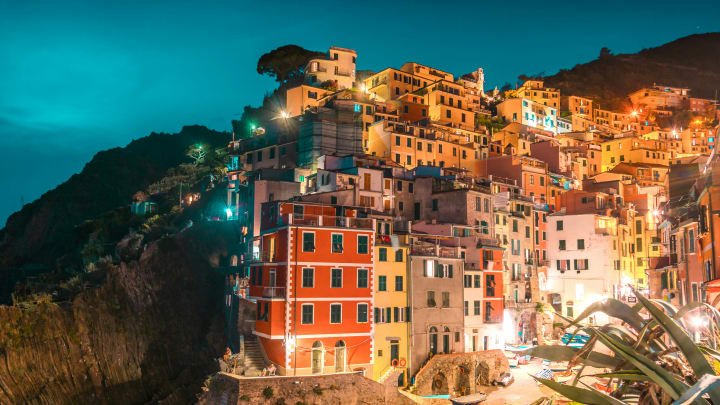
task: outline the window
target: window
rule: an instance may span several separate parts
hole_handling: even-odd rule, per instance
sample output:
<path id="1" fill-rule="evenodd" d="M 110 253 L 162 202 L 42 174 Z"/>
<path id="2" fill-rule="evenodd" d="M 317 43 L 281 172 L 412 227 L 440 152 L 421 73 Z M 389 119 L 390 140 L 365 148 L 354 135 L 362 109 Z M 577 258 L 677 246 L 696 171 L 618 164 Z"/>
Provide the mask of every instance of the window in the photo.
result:
<path id="1" fill-rule="evenodd" d="M 636 238 L 636 248 L 637 252 L 642 252 L 642 246 L 643 248 L 642 239 L 640 238 Z"/>
<path id="2" fill-rule="evenodd" d="M 414 183 L 408 183 L 408 191 L 409 193 L 413 193 L 413 189 Z"/>
<path id="3" fill-rule="evenodd" d="M 428 307 L 434 307 L 436 306 L 435 297 L 435 292 L 433 291 L 427 291 L 427 303 Z"/>
<path id="4" fill-rule="evenodd" d="M 557 221 L 556 230 L 563 230 L 563 221 Z"/>
<path id="5" fill-rule="evenodd" d="M 531 227 L 527 226 L 525 228 L 525 236 L 526 238 L 530 238 L 530 228 Z"/>
<path id="6" fill-rule="evenodd" d="M 402 191 L 403 189 L 403 183 L 402 181 L 398 181 L 397 184 L 397 191 Z"/>
<path id="7" fill-rule="evenodd" d="M 463 279 L 464 281 L 464 288 L 471 288 L 472 286 L 472 276 L 470 275 L 464 275 Z"/>
<path id="8" fill-rule="evenodd" d="M 564 240 L 559 240 L 559 250 L 566 250 L 566 241 Z"/>
<path id="9" fill-rule="evenodd" d="M 438 199 L 432 199 L 432 210 L 434 211 L 438 211 Z"/>
<path id="10" fill-rule="evenodd" d="M 486 290 L 485 292 L 487 297 L 493 297 L 495 294 L 495 276 L 493 275 L 486 275 Z"/>
<path id="11" fill-rule="evenodd" d="M 636 223 L 636 232 L 637 234 L 641 234 L 643 231 L 642 222 L 641 220 L 637 220 Z"/>
<path id="12" fill-rule="evenodd" d="M 464 301 L 464 315 L 467 316 L 469 315 L 469 303 L 468 301 Z"/>
<path id="13" fill-rule="evenodd" d="M 333 324 L 339 324 L 341 323 L 342 315 L 342 305 L 340 304 L 331 304 L 330 307 L 330 323 Z"/>
<path id="14" fill-rule="evenodd" d="M 585 247 L 584 243 L 584 239 L 578 239 L 577 242 L 577 249 L 579 250 L 583 250 Z"/>
<path id="15" fill-rule="evenodd" d="M 476 197 L 475 200 L 475 210 L 477 211 L 481 211 L 482 209 L 482 198 L 480 197 Z"/>
<path id="16" fill-rule="evenodd" d="M 388 261 L 387 260 L 387 248 L 386 248 L 382 247 L 384 248 L 379 248 L 379 261 L 384 262 Z"/>
<path id="17" fill-rule="evenodd" d="M 395 138 L 395 142 L 396 146 L 400 146 L 401 142 L 400 136 L 396 136 Z"/>
<path id="18" fill-rule="evenodd" d="M 395 252 L 395 261 L 398 262 L 402 262 L 404 261 L 403 254 L 403 250 L 401 249 L 397 249 Z"/>
<path id="19" fill-rule="evenodd" d="M 476 315 L 480 315 L 481 313 L 481 302 L 476 300 L 476 301 L 473 302 L 474 307 L 473 308 L 473 314 Z"/>
<path id="20" fill-rule="evenodd" d="M 331 270 L 331 288 L 341 288 L 342 286 L 342 273 L 343 273 L 342 269 L 336 268 L 332 269 Z"/>
<path id="21" fill-rule="evenodd" d="M 395 276 L 395 291 L 403 291 L 404 287 L 403 278 L 403 276 Z"/>
<path id="22" fill-rule="evenodd" d="M 309 288 L 315 287 L 314 286 L 314 269 L 312 268 L 303 268 L 302 271 L 302 287 Z"/>
<path id="23" fill-rule="evenodd" d="M 368 252 L 368 243 L 369 237 L 366 235 L 358 235 L 358 245 L 357 250 L 358 254 L 367 254 Z"/>
<path id="24" fill-rule="evenodd" d="M 488 199 L 484 199 L 484 212 L 487 213 L 489 212 L 489 206 L 490 200 Z"/>
<path id="25" fill-rule="evenodd" d="M 406 140 L 406 146 L 409 148 L 413 147 L 412 146 L 412 139 L 411 137 L 407 137 Z"/>
<path id="26" fill-rule="evenodd" d="M 688 232 L 688 253 L 694 253 L 695 251 L 695 238 L 694 231 L 695 230 L 691 229 Z"/>
<path id="27" fill-rule="evenodd" d="M 364 303 L 359 303 L 361 304 L 357 304 L 357 322 L 360 323 L 367 323 L 368 321 L 368 304 Z"/>
<path id="28" fill-rule="evenodd" d="M 303 252 L 314 252 L 315 250 L 315 234 L 311 232 L 303 232 Z"/>
<path id="29" fill-rule="evenodd" d="M 442 307 L 445 308 L 449 308 L 450 306 L 450 293 L 448 292 L 442 292 Z"/>
<path id="30" fill-rule="evenodd" d="M 387 285 L 386 276 L 383 275 L 378 277 L 378 291 L 387 291 Z"/>
<path id="31" fill-rule="evenodd" d="M 342 253 L 343 251 L 343 234 L 332 234 L 332 253 Z"/>
<path id="32" fill-rule="evenodd" d="M 540 185 L 543 186 L 545 185 L 544 177 L 541 176 L 539 179 L 540 179 Z"/>
<path id="33" fill-rule="evenodd" d="M 360 288 L 367 288 L 368 286 L 368 270 L 366 269 L 358 269 L 357 274 L 357 287 Z"/>
<path id="34" fill-rule="evenodd" d="M 517 220 L 513 220 L 512 227 L 512 231 L 514 232 L 518 232 L 518 222 Z"/>
<path id="35" fill-rule="evenodd" d="M 313 304 L 302 304 L 301 309 L 301 323 L 304 324 L 313 324 L 314 318 L 314 308 Z"/>
<path id="36" fill-rule="evenodd" d="M 481 288 L 481 279 L 480 275 L 474 275 L 473 278 L 473 287 L 476 288 Z"/>

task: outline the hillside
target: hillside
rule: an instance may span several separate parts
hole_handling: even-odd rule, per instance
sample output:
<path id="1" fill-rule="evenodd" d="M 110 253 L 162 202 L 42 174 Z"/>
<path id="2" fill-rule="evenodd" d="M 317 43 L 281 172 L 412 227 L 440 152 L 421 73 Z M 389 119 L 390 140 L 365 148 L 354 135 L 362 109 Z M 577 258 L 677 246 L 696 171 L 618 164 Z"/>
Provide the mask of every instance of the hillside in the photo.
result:
<path id="1" fill-rule="evenodd" d="M 16 282 L 28 276 L 57 271 L 73 273 L 77 271 L 77 263 L 79 252 L 86 240 L 77 231 L 76 227 L 84 221 L 97 217 L 119 206 L 127 205 L 135 192 L 144 189 L 164 176 L 168 170 L 190 160 L 184 153 L 188 146 L 197 143 L 203 143 L 216 147 L 226 145 L 231 134 L 213 131 L 201 126 L 187 126 L 176 134 L 157 133 L 135 140 L 123 148 L 115 148 L 98 153 L 81 171 L 59 186 L 10 216 L 4 229 L 0 230 L 0 304 L 10 303 L 10 294 Z"/>
<path id="2" fill-rule="evenodd" d="M 634 54 L 607 55 L 585 64 L 580 64 L 568 70 L 563 69 L 556 74 L 544 78 L 547 86 L 561 89 L 563 95 L 573 94 L 598 99 L 601 108 L 617 109 L 627 105 L 626 96 L 630 93 L 645 86 L 650 86 L 654 83 L 678 87 L 692 88 L 691 97 L 714 98 L 716 89 L 720 90 L 720 32 L 687 36 L 655 48 L 646 49 Z"/>

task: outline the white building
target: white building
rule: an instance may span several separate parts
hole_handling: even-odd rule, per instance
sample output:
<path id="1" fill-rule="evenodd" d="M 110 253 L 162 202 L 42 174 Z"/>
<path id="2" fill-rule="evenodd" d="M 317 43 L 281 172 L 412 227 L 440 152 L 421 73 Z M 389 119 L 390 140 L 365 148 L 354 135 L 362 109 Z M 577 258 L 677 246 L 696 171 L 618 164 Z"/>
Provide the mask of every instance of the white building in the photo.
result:
<path id="1" fill-rule="evenodd" d="M 327 58 L 323 58 L 311 59 L 304 70 L 310 84 L 320 84 L 326 81 L 336 81 L 338 89 L 353 88 L 356 78 L 356 61 L 357 55 L 355 50 L 331 46 Z"/>
<path id="2" fill-rule="evenodd" d="M 591 304 L 606 298 L 616 297 L 617 286 L 621 284 L 618 258 L 619 254 L 617 239 L 617 218 L 604 216 L 591 213 L 585 214 L 569 215 L 559 212 L 548 216 L 548 256 L 550 263 L 548 271 L 548 289 L 551 293 L 551 304 L 556 311 L 573 318 L 578 315 Z M 594 321 L 601 324 L 607 322 L 608 318 L 602 314 L 596 314 Z"/>

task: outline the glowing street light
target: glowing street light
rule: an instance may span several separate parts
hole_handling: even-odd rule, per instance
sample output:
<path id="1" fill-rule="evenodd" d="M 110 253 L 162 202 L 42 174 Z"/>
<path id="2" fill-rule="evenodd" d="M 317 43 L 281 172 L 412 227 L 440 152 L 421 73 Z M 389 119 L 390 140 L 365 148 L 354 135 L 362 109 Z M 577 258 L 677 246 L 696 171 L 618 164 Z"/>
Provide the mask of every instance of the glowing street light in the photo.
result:
<path id="1" fill-rule="evenodd" d="M 281 114 L 281 118 L 286 119 L 288 119 L 290 116 L 288 112 L 284 111 L 282 111 Z"/>
<path id="2" fill-rule="evenodd" d="M 634 110 L 629 114 L 633 117 L 637 117 L 638 113 L 638 111 Z"/>

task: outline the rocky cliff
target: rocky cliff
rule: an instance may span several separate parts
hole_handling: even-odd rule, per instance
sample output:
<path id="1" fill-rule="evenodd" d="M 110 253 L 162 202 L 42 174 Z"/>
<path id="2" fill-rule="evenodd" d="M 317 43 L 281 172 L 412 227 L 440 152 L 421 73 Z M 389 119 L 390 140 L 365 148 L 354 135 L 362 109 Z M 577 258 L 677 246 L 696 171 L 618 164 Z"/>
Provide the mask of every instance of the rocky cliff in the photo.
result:
<path id="1" fill-rule="evenodd" d="M 101 286 L 79 293 L 72 302 L 63 304 L 41 303 L 29 308 L 0 307 L 0 404 L 98 404 L 193 403 L 204 376 L 218 370 L 212 359 L 224 351 L 222 310 L 223 280 L 212 268 L 224 255 L 233 235 L 227 224 L 215 223 L 195 226 L 172 237 L 166 237 L 146 247 L 137 259 L 103 269 L 105 279 Z"/>

